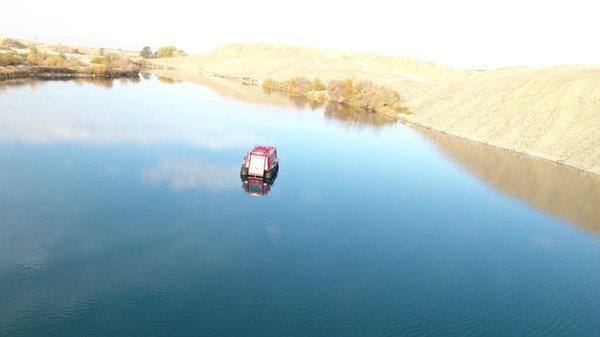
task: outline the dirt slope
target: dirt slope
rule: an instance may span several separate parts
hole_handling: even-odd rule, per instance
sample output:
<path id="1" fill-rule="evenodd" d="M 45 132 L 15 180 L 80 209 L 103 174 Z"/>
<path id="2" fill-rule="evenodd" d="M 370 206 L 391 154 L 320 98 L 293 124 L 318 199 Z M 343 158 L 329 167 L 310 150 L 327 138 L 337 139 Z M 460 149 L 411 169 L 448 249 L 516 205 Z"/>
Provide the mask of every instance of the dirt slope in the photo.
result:
<path id="1" fill-rule="evenodd" d="M 409 118 L 415 123 L 443 132 L 503 148 L 548 159 L 600 174 L 600 66 L 562 66 L 543 69 L 523 69 L 488 71 L 465 80 L 443 85 L 416 99 L 412 103 L 415 114 Z"/>
<path id="2" fill-rule="evenodd" d="M 452 80 L 465 78 L 472 72 L 447 68 L 427 62 L 408 58 L 365 53 L 353 53 L 282 45 L 262 44 L 230 44 L 206 54 L 177 58 L 151 60 L 154 64 L 169 68 L 194 72 L 211 73 L 236 77 L 249 77 L 260 80 L 269 77 L 281 80 L 296 76 L 301 76 L 309 78 L 318 77 L 324 81 L 354 76 L 358 79 L 370 79 L 376 82 L 394 87 L 405 97 L 407 101 L 428 91 L 433 87 Z"/>

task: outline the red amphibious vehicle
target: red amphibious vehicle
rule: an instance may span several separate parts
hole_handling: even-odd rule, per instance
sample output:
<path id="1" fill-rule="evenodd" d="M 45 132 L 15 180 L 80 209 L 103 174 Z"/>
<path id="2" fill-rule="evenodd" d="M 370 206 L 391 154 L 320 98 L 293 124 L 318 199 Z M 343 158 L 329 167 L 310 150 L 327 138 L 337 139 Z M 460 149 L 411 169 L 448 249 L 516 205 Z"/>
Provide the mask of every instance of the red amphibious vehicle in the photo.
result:
<path id="1" fill-rule="evenodd" d="M 279 167 L 278 163 L 277 150 L 274 146 L 255 146 L 254 149 L 249 152 L 244 156 L 244 160 L 240 172 L 241 177 L 259 177 L 270 181 L 276 174 Z"/>

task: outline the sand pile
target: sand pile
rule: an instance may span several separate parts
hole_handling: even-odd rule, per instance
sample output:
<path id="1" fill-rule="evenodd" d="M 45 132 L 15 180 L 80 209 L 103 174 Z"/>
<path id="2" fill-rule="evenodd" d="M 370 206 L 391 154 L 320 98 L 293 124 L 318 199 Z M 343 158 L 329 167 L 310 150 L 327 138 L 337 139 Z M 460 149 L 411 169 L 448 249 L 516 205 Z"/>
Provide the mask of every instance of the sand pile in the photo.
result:
<path id="1" fill-rule="evenodd" d="M 562 66 L 543 69 L 514 69 L 483 72 L 468 79 L 440 86 L 412 101 L 415 114 L 409 118 L 415 123 L 451 134 L 503 148 L 548 159 L 580 168 L 591 172 L 600 173 L 600 66 Z"/>
<path id="2" fill-rule="evenodd" d="M 296 76 L 311 78 L 318 77 L 324 81 L 355 76 L 358 79 L 369 79 L 377 83 L 394 87 L 408 101 L 428 91 L 434 86 L 470 76 L 471 71 L 456 70 L 439 66 L 431 63 L 409 58 L 365 53 L 354 53 L 281 45 L 264 44 L 230 44 L 206 54 L 177 58 L 151 60 L 152 63 L 168 68 L 243 78 L 249 77 L 261 80 L 269 76 L 277 80 L 284 80 Z"/>

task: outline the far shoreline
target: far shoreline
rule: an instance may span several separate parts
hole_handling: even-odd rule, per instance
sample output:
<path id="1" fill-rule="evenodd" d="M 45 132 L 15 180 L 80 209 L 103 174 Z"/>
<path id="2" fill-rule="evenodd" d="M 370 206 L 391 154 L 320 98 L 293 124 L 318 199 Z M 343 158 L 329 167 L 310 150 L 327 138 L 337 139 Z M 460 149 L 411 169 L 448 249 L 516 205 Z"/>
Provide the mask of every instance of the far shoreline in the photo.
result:
<path id="1" fill-rule="evenodd" d="M 11 66 L 9 67 L 0 67 L 0 81 L 15 79 L 31 78 L 32 79 L 58 79 L 81 78 L 123 78 L 139 76 L 139 71 L 114 70 L 104 73 L 95 73 L 83 70 L 57 67 L 27 67 Z"/>

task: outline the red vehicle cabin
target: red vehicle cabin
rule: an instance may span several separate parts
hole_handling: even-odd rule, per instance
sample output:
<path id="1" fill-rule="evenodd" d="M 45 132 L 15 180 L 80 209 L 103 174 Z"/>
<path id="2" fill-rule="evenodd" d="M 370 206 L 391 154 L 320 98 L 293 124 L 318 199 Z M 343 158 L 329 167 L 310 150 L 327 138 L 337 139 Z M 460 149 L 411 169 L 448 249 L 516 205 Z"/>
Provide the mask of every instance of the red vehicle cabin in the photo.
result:
<path id="1" fill-rule="evenodd" d="M 276 147 L 270 146 L 255 146 L 255 148 L 244 156 L 244 161 L 242 165 L 240 173 L 242 177 L 248 176 L 261 177 L 265 179 L 269 179 L 273 178 L 278 169 L 278 160 Z"/>

